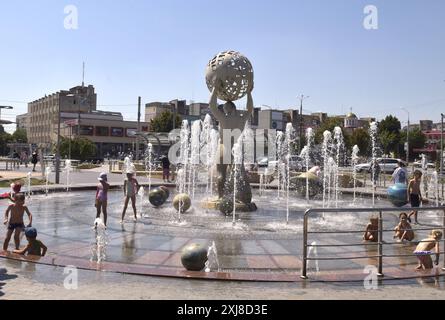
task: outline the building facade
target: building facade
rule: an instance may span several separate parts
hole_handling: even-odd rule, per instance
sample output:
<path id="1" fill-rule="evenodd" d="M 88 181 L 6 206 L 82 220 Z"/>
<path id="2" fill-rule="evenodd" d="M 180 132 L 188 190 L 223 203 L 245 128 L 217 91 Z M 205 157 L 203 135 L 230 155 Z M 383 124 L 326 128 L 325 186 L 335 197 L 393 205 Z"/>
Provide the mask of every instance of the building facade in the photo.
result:
<path id="1" fill-rule="evenodd" d="M 93 85 L 86 86 L 88 87 L 80 86 L 74 87 L 66 91 L 64 90 L 41 98 L 32 102 L 28 103 L 27 124 L 26 129 L 29 143 L 34 144 L 47 145 L 49 146 L 57 141 L 57 127 L 59 119 L 59 113 L 75 113 L 78 118 L 80 114 L 91 112 L 96 110 L 97 98 Z M 61 117 L 61 123 L 65 120 Z"/>

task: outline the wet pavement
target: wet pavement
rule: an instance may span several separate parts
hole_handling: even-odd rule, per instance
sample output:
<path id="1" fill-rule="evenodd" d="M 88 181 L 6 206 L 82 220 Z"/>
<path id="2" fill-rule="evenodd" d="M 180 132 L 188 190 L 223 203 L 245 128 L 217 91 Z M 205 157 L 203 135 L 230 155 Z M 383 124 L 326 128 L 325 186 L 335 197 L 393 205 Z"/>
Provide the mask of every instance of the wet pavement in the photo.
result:
<path id="1" fill-rule="evenodd" d="M 177 214 L 172 207 L 171 199 L 160 208 L 153 208 L 146 199 L 138 197 L 138 211 L 144 216 L 134 223 L 130 207 L 127 211 L 127 219 L 124 225 L 119 224 L 122 205 L 122 191 L 109 191 L 109 217 L 108 230 L 101 236 L 105 246 L 98 251 L 97 234 L 92 228 L 95 217 L 94 192 L 88 191 L 51 194 L 47 197 L 43 195 L 34 195 L 27 203 L 34 216 L 34 226 L 38 229 L 39 237 L 49 248 L 45 258 L 25 257 L 3 252 L 0 256 L 14 260 L 30 260 L 38 264 L 61 267 L 71 265 L 84 269 L 144 275 L 225 280 L 301 282 L 300 275 L 302 264 L 303 238 L 303 214 L 307 206 L 304 200 L 293 197 L 290 202 L 289 224 L 285 222 L 286 208 L 284 199 L 280 199 L 273 189 L 254 199 L 260 209 L 256 212 L 237 215 L 236 227 L 232 227 L 232 216 L 225 217 L 220 212 L 203 210 L 199 204 L 203 199 L 195 199 L 189 213 L 183 215 L 181 225 L 176 222 Z M 309 281 L 362 281 L 366 276 L 364 270 L 370 266 L 377 266 L 377 245 L 362 242 L 362 233 L 371 215 L 346 213 L 315 215 L 309 221 L 309 231 L 360 231 L 348 234 L 315 233 L 308 235 L 308 244 L 317 245 L 308 253 L 312 260 L 308 264 Z M 384 273 L 386 278 L 409 278 L 442 274 L 440 267 L 425 275 L 415 271 L 416 257 L 397 257 L 393 255 L 411 255 L 416 242 L 404 244 L 394 242 L 391 231 L 397 223 L 397 213 L 391 213 L 384 216 L 384 229 L 388 230 L 384 235 Z M 217 249 L 220 271 L 214 265 L 213 272 L 187 272 L 181 264 L 181 250 L 190 243 L 198 243 L 208 246 L 214 241 Z M 420 213 L 420 220 L 425 222 L 419 229 L 440 226 L 441 216 L 436 212 Z M 429 230 L 417 230 L 416 241 L 425 237 Z M 339 205 L 345 207 L 353 207 L 351 199 L 345 198 Z M 357 200 L 365 202 L 354 204 L 365 206 L 369 200 Z M 389 206 L 382 199 L 378 205 Z M 316 200 L 311 205 L 320 205 Z M 103 261 L 96 260 L 99 255 Z"/>

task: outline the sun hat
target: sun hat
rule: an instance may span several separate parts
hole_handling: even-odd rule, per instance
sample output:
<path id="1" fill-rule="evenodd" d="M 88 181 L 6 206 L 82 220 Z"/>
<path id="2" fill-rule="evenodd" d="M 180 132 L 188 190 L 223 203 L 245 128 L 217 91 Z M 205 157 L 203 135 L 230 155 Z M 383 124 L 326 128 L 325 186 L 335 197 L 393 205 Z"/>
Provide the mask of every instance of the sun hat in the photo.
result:
<path id="1" fill-rule="evenodd" d="M 36 238 L 37 236 L 37 231 L 34 227 L 30 227 L 25 229 L 25 233 L 26 237 L 31 238 Z"/>
<path id="2" fill-rule="evenodd" d="M 100 181 L 105 181 L 106 183 L 107 179 L 107 174 L 105 173 L 101 173 L 98 179 Z"/>

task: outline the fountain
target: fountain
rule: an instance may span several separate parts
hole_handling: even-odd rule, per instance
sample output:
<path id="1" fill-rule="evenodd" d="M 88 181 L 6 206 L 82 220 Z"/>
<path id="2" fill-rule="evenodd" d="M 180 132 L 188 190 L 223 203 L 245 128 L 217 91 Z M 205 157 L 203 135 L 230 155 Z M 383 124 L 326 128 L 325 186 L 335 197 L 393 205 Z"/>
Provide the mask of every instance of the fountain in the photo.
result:
<path id="1" fill-rule="evenodd" d="M 232 167 L 233 181 L 233 205 L 232 220 L 232 224 L 235 228 L 236 222 L 236 204 L 238 192 L 238 185 L 237 185 L 239 178 L 240 180 L 241 166 L 243 165 L 242 140 L 242 136 L 241 136 L 237 143 L 234 144 L 233 150 L 232 152 L 234 160 L 234 163 Z"/>
<path id="2" fill-rule="evenodd" d="M 45 169 L 45 195 L 48 196 L 49 188 L 49 178 L 52 171 L 51 167 L 48 165 Z"/>
<path id="3" fill-rule="evenodd" d="M 440 202 L 439 195 L 439 178 L 438 173 L 435 169 L 431 175 L 431 177 L 429 187 L 430 187 L 429 194 L 433 194 L 434 195 L 433 199 L 435 200 L 435 205 L 438 206 L 439 206 Z"/>
<path id="4" fill-rule="evenodd" d="M 148 143 L 147 146 L 144 157 L 145 172 L 147 173 L 148 177 L 149 184 L 148 185 L 148 192 L 149 194 L 151 190 L 152 178 L 151 180 L 153 168 L 152 153 L 152 149 L 153 147 L 151 143 Z"/>
<path id="5" fill-rule="evenodd" d="M 336 147 L 336 171 L 334 176 L 335 194 L 335 203 L 337 208 L 338 206 L 339 194 L 340 194 L 339 187 L 339 169 L 341 164 L 340 160 L 341 153 L 344 146 L 344 140 L 342 131 L 341 127 L 335 127 L 334 130 L 334 140 Z"/>
<path id="6" fill-rule="evenodd" d="M 323 166 L 323 208 L 327 207 L 326 206 L 326 192 L 330 186 L 330 184 L 328 184 L 328 177 L 330 173 L 330 171 L 328 165 L 330 150 L 330 145 L 332 141 L 332 136 L 331 132 L 327 131 L 326 130 L 323 134 L 324 139 L 323 140 L 322 148 Z"/>
<path id="7" fill-rule="evenodd" d="M 312 128 L 308 128 L 306 132 L 306 135 L 307 143 L 305 147 L 302 152 L 304 155 L 305 160 L 306 164 L 306 200 L 308 204 L 309 202 L 309 166 L 311 153 L 311 149 L 312 145 L 314 142 L 314 133 Z"/>
<path id="8" fill-rule="evenodd" d="M 208 247 L 207 256 L 207 260 L 205 264 L 205 272 L 210 272 L 213 270 L 217 270 L 215 271 L 220 272 L 220 266 L 218 258 L 217 250 L 216 246 L 215 241 L 212 241 L 212 245 Z"/>
<path id="9" fill-rule="evenodd" d="M 315 258 L 315 260 L 308 260 L 308 264 L 309 262 L 310 261 L 315 261 L 315 266 L 316 272 L 318 272 L 320 271 L 319 266 L 318 254 L 317 245 L 317 241 L 316 243 L 315 241 L 311 243 L 311 245 L 308 250 L 308 254 L 307 257 L 312 259 Z"/>
<path id="10" fill-rule="evenodd" d="M 290 160 L 292 153 L 291 144 L 293 140 L 292 141 L 292 136 L 294 132 L 294 129 L 291 122 L 286 125 L 285 137 L 285 141 L 284 141 L 286 149 L 286 174 L 285 178 L 286 184 L 286 224 L 290 223 L 289 222 L 289 209 L 290 177 Z"/>
<path id="11" fill-rule="evenodd" d="M 279 131 L 277 134 L 277 138 L 276 140 L 277 146 L 276 151 L 277 149 L 277 165 L 276 169 L 277 173 L 277 183 L 278 181 L 277 195 L 279 199 L 281 198 L 282 186 L 282 181 L 285 180 L 282 172 L 283 164 L 282 158 L 284 154 L 283 148 L 284 136 L 283 132 Z"/>
<path id="12" fill-rule="evenodd" d="M 194 201 L 195 197 L 195 192 L 197 183 L 196 179 L 198 170 L 199 169 L 201 144 L 200 140 L 201 132 L 201 121 L 197 120 L 192 123 L 191 131 L 190 146 L 190 162 L 189 160 L 190 165 L 189 184 L 188 183 L 189 188 L 188 192 L 191 196 Z"/>
<path id="13" fill-rule="evenodd" d="M 425 154 L 421 154 L 421 160 L 422 180 L 422 195 L 424 195 L 427 199 L 429 195 L 428 190 L 429 192 L 428 185 L 428 162 L 427 158 Z"/>
<path id="14" fill-rule="evenodd" d="M 354 145 L 352 152 L 352 163 L 353 181 L 353 201 L 355 204 L 356 200 L 356 190 L 357 176 L 357 172 L 355 169 L 355 168 L 358 163 L 358 154 L 360 150 L 358 146 L 356 145 Z"/>
<path id="15" fill-rule="evenodd" d="M 66 190 L 68 193 L 70 186 L 70 174 L 72 171 L 72 167 L 71 160 L 67 159 L 66 161 L 65 159 L 65 169 L 64 167 L 66 178 Z"/>
<path id="16" fill-rule="evenodd" d="M 109 241 L 106 232 L 106 227 L 103 222 L 101 218 L 97 218 L 94 223 L 95 227 L 95 242 L 93 246 L 91 248 L 92 253 L 90 261 L 100 263 L 106 260 L 106 249 Z"/>
<path id="17" fill-rule="evenodd" d="M 31 184 L 32 172 L 28 172 L 27 175 L 27 194 L 28 198 L 31 198 L 32 191 L 31 190 Z"/>
<path id="18" fill-rule="evenodd" d="M 372 145 L 372 163 L 375 163 L 377 155 L 376 152 L 376 140 L 378 127 L 376 122 L 372 122 L 370 126 L 370 133 Z M 375 166 L 371 166 L 372 170 L 372 205 L 375 206 L 375 180 L 376 170 Z"/>

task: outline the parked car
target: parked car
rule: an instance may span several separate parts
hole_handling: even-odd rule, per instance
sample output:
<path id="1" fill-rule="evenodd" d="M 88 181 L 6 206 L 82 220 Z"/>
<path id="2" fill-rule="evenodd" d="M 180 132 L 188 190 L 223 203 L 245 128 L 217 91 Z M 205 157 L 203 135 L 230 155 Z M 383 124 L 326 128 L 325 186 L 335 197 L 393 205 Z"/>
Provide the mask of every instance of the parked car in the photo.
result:
<path id="1" fill-rule="evenodd" d="M 305 171 L 306 167 L 306 160 L 299 156 L 291 156 L 289 160 L 289 168 L 290 170 L 299 171 Z M 268 167 L 271 168 L 275 169 L 277 166 L 278 162 L 279 161 L 275 160 L 273 161 L 269 161 L 268 163 Z M 312 162 L 309 162 L 309 168 L 311 168 L 314 166 Z"/>
<path id="2" fill-rule="evenodd" d="M 421 161 L 417 161 L 413 163 L 414 167 L 417 168 L 422 168 L 422 161 L 420 160 Z M 427 164 L 427 168 L 431 169 L 435 169 L 436 167 L 435 163 L 429 162 Z"/>
<path id="3" fill-rule="evenodd" d="M 377 158 L 376 160 L 380 167 L 382 173 L 388 173 L 392 174 L 398 166 L 398 163 L 401 162 L 405 163 L 404 161 L 400 159 L 388 158 Z M 365 163 L 356 165 L 353 169 L 357 172 L 367 172 L 369 173 L 371 169 L 371 162 L 367 163 Z"/>

